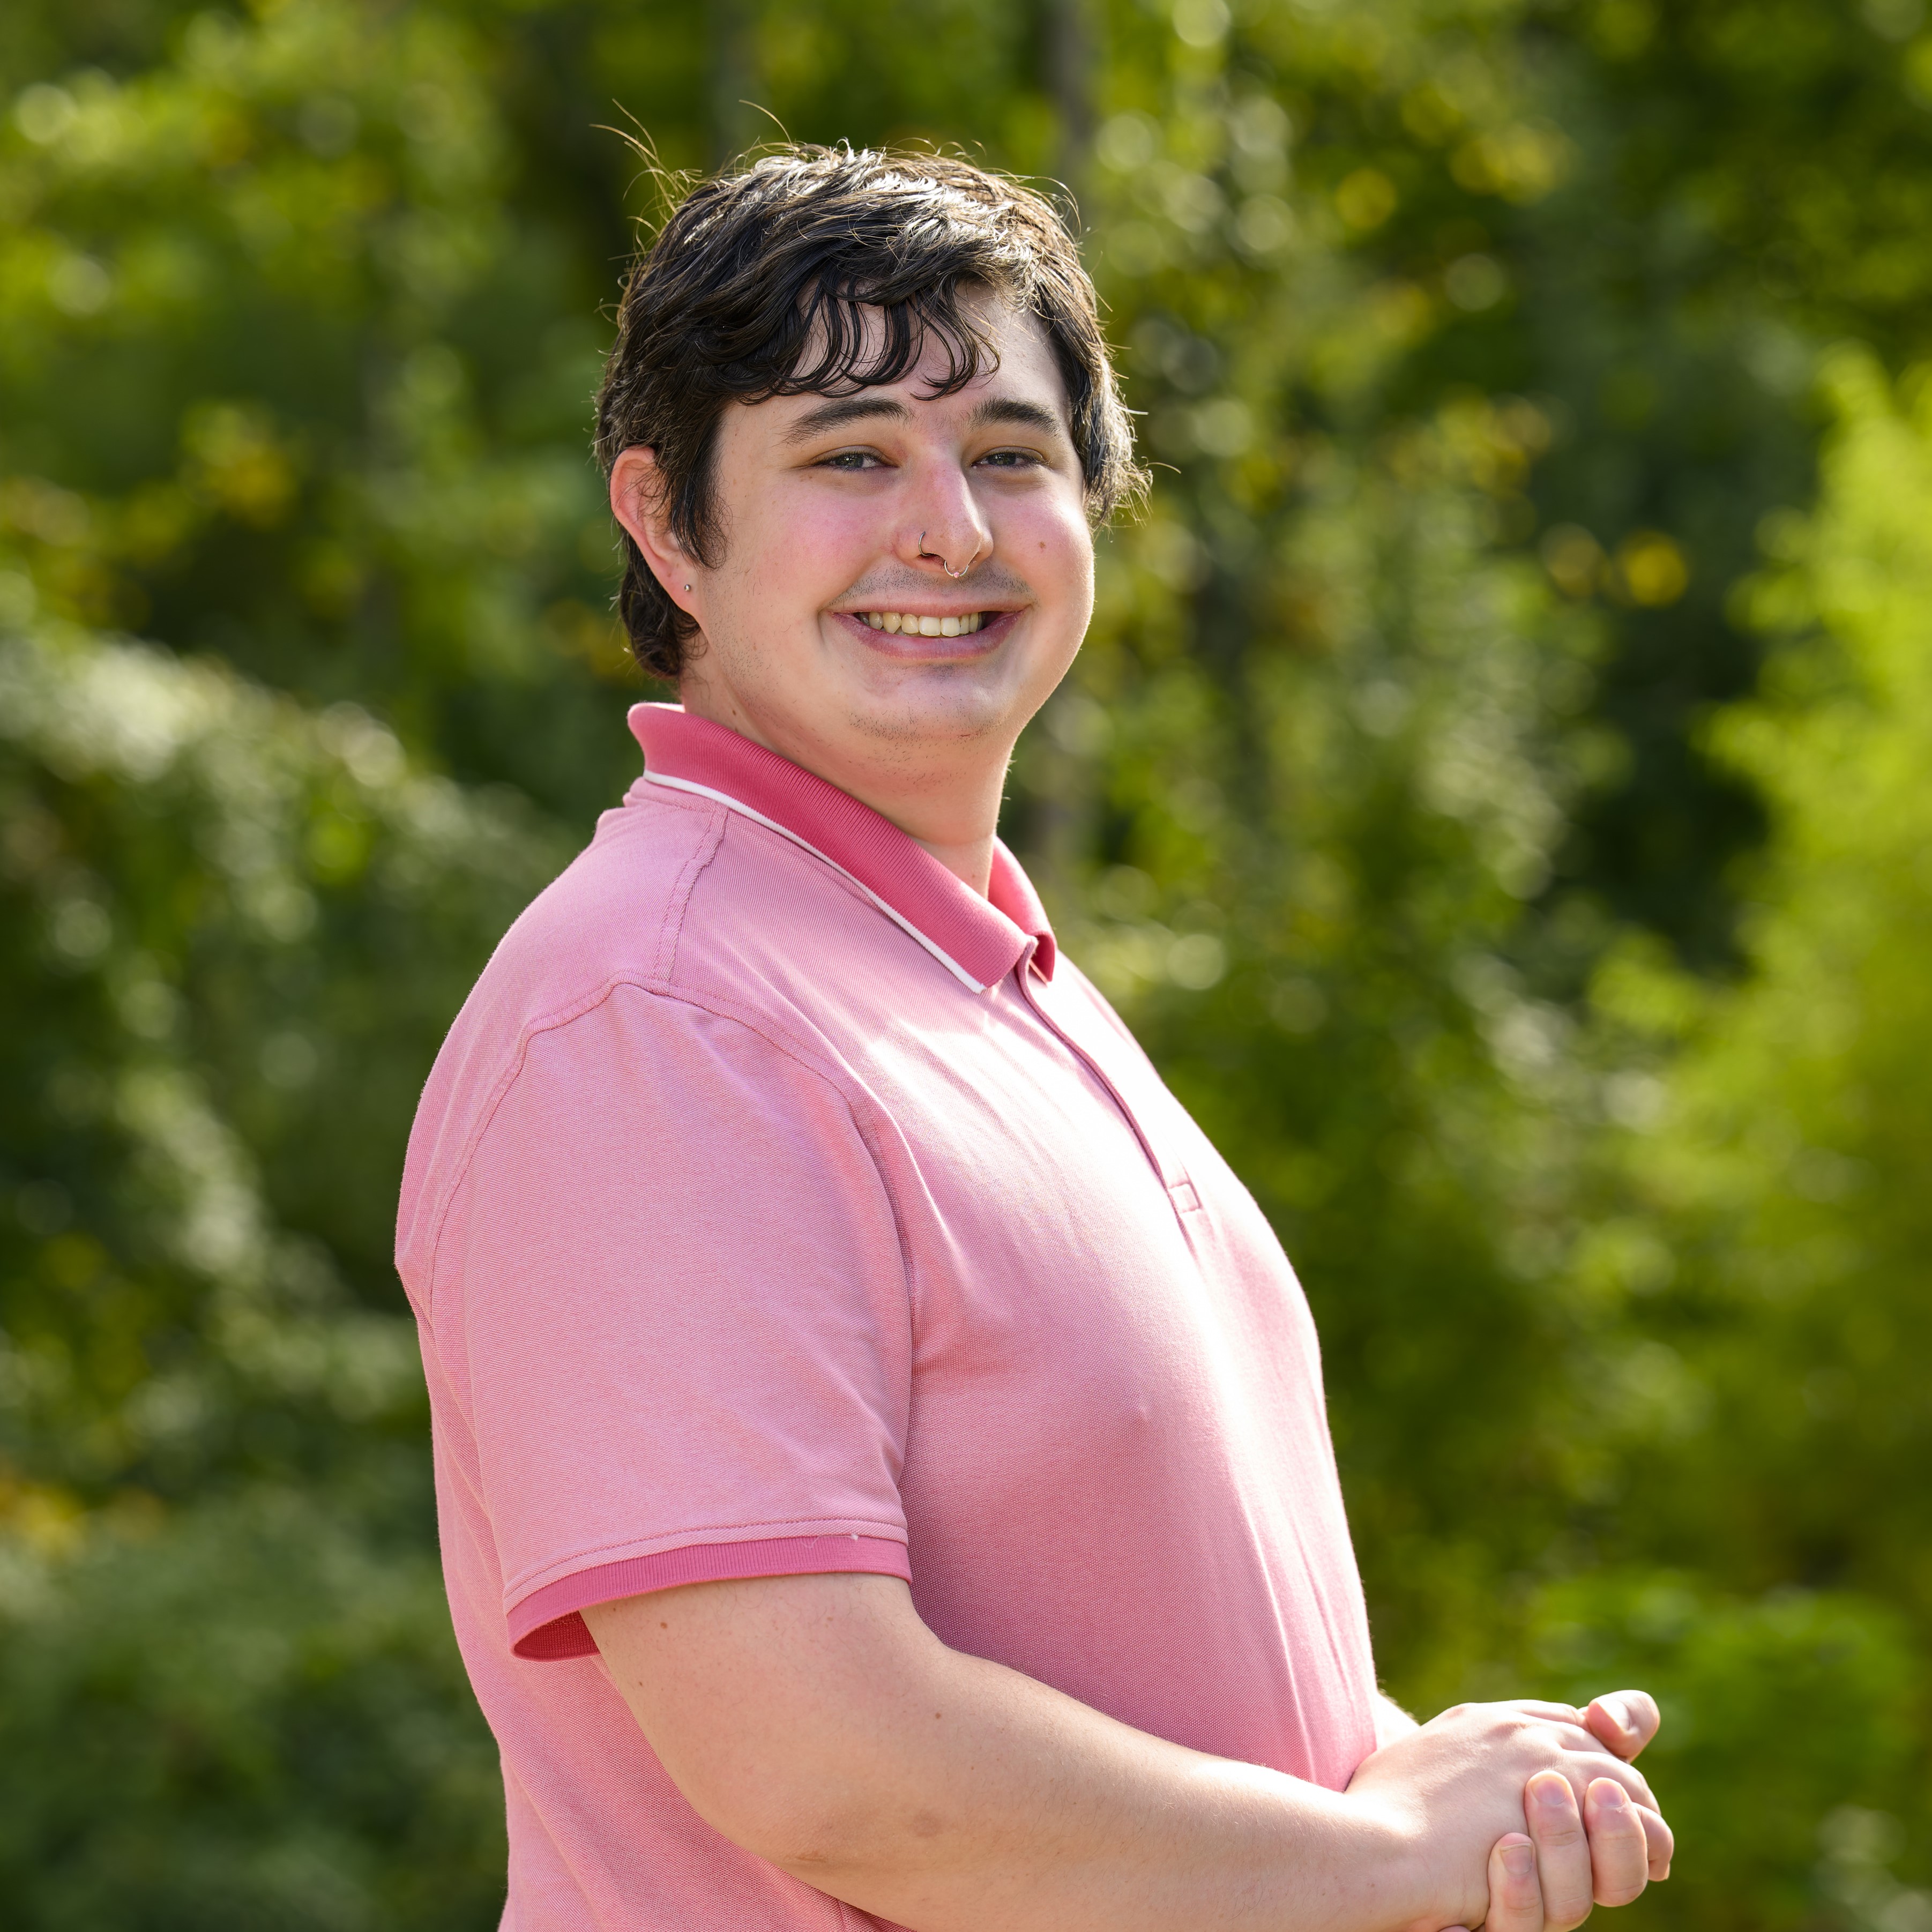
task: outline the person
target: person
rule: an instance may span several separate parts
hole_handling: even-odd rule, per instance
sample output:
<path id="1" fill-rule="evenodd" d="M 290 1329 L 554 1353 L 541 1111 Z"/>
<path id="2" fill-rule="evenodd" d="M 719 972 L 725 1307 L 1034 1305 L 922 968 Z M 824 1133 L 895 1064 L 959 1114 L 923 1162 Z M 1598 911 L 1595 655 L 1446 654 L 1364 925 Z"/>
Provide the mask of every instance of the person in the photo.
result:
<path id="1" fill-rule="evenodd" d="M 501 1748 L 509 1834 L 506 1928 L 781 1932 L 876 1924 L 938 1932 L 1380 1932 L 1561 1928 L 1667 1873 L 1672 1841 L 1634 1759 L 1658 1724 L 1647 1696 L 1461 1706 L 1419 1726 L 1379 1694 L 1303 1294 L 1260 1210 L 1070 959 L 995 825 L 1012 748 L 1077 652 L 1092 609 L 1094 528 L 1141 482 L 1090 286 L 1053 209 L 1021 185 L 957 159 L 788 146 L 703 182 L 676 209 L 629 278 L 598 409 L 598 445 L 628 557 L 620 606 L 637 656 L 682 701 L 633 710 L 644 775 L 503 940 L 454 1024 L 425 1088 L 405 1169 L 397 1259 L 421 1324 L 448 1588 L 463 1657 Z"/>

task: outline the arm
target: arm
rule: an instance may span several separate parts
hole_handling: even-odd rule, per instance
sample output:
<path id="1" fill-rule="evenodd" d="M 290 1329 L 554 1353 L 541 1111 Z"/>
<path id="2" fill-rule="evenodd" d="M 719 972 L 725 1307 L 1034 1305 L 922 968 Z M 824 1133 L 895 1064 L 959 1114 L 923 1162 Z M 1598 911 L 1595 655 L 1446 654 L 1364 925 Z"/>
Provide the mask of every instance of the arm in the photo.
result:
<path id="1" fill-rule="evenodd" d="M 1418 1722 L 1379 1689 L 1376 1694 L 1375 1725 L 1377 1750 L 1382 1750 L 1420 1729 Z"/>
<path id="2" fill-rule="evenodd" d="M 921 1932 L 1428 1932 L 1484 1916 L 1490 1847 L 1522 1822 L 1524 1784 L 1536 1771 L 1587 1766 L 1647 1800 L 1641 1779 L 1580 1729 L 1496 1705 L 1454 1714 L 1375 1754 L 1382 1775 L 1340 1795 L 1258 1767 L 1219 1760 L 1139 1732 L 1010 1670 L 948 1649 L 925 1628 L 897 1579 L 838 1574 L 698 1585 L 608 1604 L 584 1613 L 617 1684 L 666 1770 L 697 1812 L 730 1839 L 819 1889 Z"/>

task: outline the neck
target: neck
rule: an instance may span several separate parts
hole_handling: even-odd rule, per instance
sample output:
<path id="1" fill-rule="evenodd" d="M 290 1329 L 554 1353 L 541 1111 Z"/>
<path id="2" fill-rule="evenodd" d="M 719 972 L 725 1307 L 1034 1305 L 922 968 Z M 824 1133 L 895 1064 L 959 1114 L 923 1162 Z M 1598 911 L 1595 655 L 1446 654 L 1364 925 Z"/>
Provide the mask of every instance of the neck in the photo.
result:
<path id="1" fill-rule="evenodd" d="M 869 799 L 862 800 L 891 820 L 982 898 L 989 892 L 995 831 L 991 829 L 964 843 L 955 843 L 922 837 L 910 830 L 884 807 Z"/>
<path id="2" fill-rule="evenodd" d="M 678 693 L 685 710 L 721 724 L 797 764 L 879 812 L 982 897 L 988 892 L 998 812 L 1013 742 L 1006 737 L 933 740 L 865 736 L 848 730 L 834 735 L 817 730 L 801 721 L 754 716 L 727 689 L 687 674 Z"/>

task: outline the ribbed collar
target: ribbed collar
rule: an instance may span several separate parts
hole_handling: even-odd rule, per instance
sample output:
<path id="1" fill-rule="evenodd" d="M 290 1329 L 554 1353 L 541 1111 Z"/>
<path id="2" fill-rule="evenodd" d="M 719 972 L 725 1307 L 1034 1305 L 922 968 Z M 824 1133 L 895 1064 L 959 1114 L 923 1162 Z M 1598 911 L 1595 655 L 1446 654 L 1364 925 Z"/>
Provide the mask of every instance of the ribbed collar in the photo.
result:
<path id="1" fill-rule="evenodd" d="M 1052 978 L 1057 950 L 1050 925 L 1030 881 L 1006 847 L 995 841 L 988 897 L 982 897 L 888 819 L 825 780 L 727 728 L 670 704 L 638 704 L 628 720 L 645 754 L 646 781 L 713 799 L 778 832 L 841 872 L 974 992 L 989 991 L 1028 955 L 1042 978 Z"/>

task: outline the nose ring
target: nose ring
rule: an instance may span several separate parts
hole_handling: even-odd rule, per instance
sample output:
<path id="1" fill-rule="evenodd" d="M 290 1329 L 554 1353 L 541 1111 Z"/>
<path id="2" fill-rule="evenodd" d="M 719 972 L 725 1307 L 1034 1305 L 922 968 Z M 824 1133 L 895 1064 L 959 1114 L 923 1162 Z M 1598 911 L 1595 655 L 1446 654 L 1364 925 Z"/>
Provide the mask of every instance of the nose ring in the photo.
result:
<path id="1" fill-rule="evenodd" d="M 919 554 L 921 557 L 930 556 L 932 560 L 940 562 L 943 572 L 950 580 L 956 580 L 963 579 L 970 568 L 978 554 L 977 545 L 966 564 L 958 571 L 953 571 L 942 556 L 935 553 L 928 553 L 925 548 L 926 532 L 923 529 L 920 533 Z"/>

